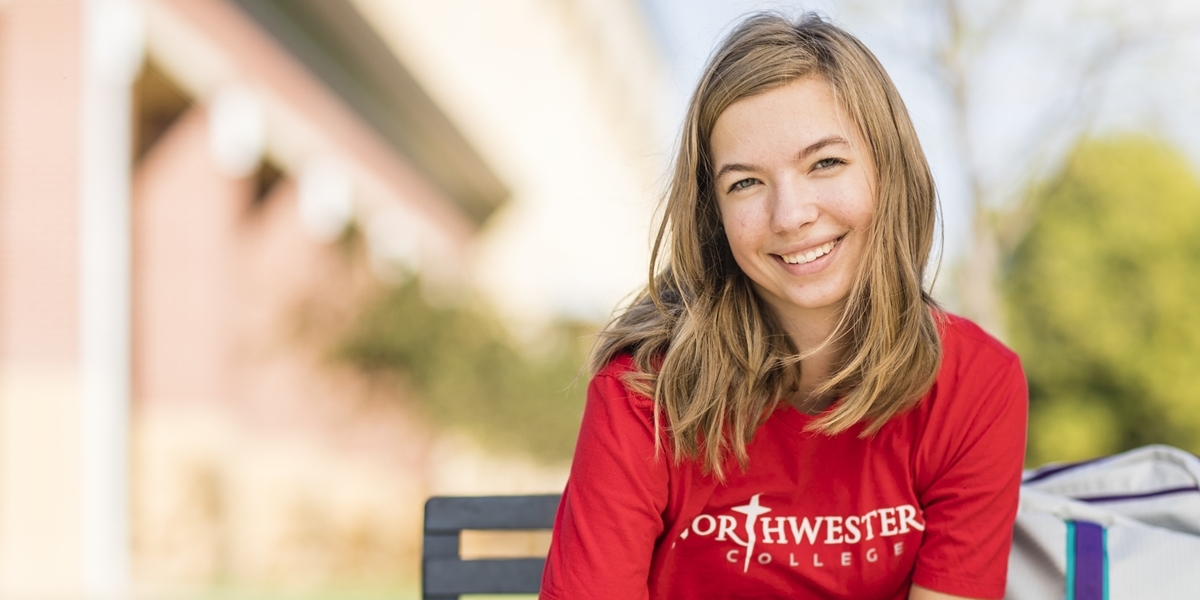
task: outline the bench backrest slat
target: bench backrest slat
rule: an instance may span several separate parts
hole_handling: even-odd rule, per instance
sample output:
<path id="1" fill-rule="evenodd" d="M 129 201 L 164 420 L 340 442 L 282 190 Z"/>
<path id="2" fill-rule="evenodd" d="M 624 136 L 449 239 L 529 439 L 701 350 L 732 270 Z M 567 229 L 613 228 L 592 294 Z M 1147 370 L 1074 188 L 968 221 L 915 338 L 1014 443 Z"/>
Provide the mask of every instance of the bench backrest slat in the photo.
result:
<path id="1" fill-rule="evenodd" d="M 535 530 L 552 528 L 561 494 L 545 495 L 470 497 L 433 497 L 426 502 L 425 509 L 422 570 L 422 597 L 426 600 L 456 600 L 460 594 L 486 593 L 499 594 L 530 594 L 538 592 L 545 558 L 525 558 L 462 560 L 460 556 L 460 535 L 463 530 Z"/>

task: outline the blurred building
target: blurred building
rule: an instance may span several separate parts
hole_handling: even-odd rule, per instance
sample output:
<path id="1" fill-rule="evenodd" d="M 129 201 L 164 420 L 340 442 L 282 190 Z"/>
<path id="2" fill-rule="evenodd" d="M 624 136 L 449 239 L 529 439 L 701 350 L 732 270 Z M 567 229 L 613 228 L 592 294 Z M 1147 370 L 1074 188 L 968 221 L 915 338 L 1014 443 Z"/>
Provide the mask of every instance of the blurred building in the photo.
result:
<path id="1" fill-rule="evenodd" d="M 595 250 L 582 243 L 570 252 L 520 244 L 542 232 L 569 244 L 574 235 L 544 223 L 547 205 L 561 217 L 615 223 L 632 218 L 613 260 L 636 267 L 658 167 L 657 61 L 634 1 L 441 2 L 348 0 L 8 0 L 0 3 L 0 598 L 62 598 L 168 594 L 224 582 L 313 585 L 341 579 L 401 581 L 415 577 L 421 501 L 432 492 L 553 490 L 564 475 L 511 458 L 489 458 L 459 436 L 431 430 L 394 398 L 330 356 L 330 349 L 371 292 L 384 282 L 419 273 L 435 293 L 481 284 L 519 319 L 574 302 L 523 274 L 522 260 L 545 279 L 558 260 Z M 506 280 L 537 295 L 504 294 Z"/>
<path id="2" fill-rule="evenodd" d="M 511 189 L 513 201 L 502 208 L 480 238 L 471 277 L 515 322 L 538 324 L 554 313 L 594 320 L 606 318 L 617 302 L 645 282 L 651 217 L 666 174 L 667 152 L 674 143 L 664 64 L 639 0 L 440 0 L 352 0 L 379 28 L 380 33 Z"/>

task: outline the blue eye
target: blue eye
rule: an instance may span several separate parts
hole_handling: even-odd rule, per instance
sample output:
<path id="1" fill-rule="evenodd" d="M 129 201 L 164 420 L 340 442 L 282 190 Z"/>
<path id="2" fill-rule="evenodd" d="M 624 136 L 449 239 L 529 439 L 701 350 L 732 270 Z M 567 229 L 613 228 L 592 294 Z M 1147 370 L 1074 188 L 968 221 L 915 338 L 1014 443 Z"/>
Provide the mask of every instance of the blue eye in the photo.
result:
<path id="1" fill-rule="evenodd" d="M 846 164 L 846 161 L 840 158 L 830 157 L 821 160 L 814 164 L 814 168 L 819 169 L 827 169 L 842 164 Z"/>
<path id="2" fill-rule="evenodd" d="M 730 187 L 728 191 L 731 192 L 747 188 L 753 185 L 759 181 L 753 178 L 746 178 L 733 183 Z"/>

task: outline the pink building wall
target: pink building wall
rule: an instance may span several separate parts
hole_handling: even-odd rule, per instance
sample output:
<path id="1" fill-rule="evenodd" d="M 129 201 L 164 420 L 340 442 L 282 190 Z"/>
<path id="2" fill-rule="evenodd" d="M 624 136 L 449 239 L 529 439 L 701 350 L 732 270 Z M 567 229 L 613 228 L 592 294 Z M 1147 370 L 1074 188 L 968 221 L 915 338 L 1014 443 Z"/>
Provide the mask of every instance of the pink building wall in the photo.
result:
<path id="1" fill-rule="evenodd" d="M 365 249 L 314 238 L 301 221 L 295 170 L 289 169 L 257 208 L 253 179 L 225 174 L 212 157 L 207 98 L 200 95 L 128 174 L 132 184 L 132 348 L 131 544 L 135 590 L 170 591 L 228 578 L 265 582 L 367 577 L 410 577 L 415 573 L 424 464 L 431 434 L 404 407 L 329 357 L 340 332 L 378 283 L 368 268 Z M 15 0 L 0 4 L 0 597 L 81 598 L 80 497 L 80 185 L 82 30 L 80 1 Z M 327 142 L 325 152 L 338 158 L 377 205 L 394 205 L 421 219 L 422 227 L 442 241 L 443 260 L 463 262 L 476 226 L 289 54 L 234 7 L 221 0 L 166 0 L 143 4 L 178 21 L 216 47 L 232 68 L 230 81 L 257 89 Z M 288 152 L 286 135 L 267 147 Z"/>
<path id="2" fill-rule="evenodd" d="M 77 358 L 78 230 L 78 171 L 80 31 L 78 10 L 56 3 L 15 2 L 5 7 L 0 20 L 0 153 L 0 278 L 4 287 L 0 309 L 0 324 L 5 335 L 0 339 L 0 358 L 6 361 L 28 361 L 69 367 Z"/>
<path id="3" fill-rule="evenodd" d="M 0 11 L 0 479 L 0 596 L 21 597 L 28 592 L 66 592 L 78 586 L 78 504 L 77 401 L 79 390 L 79 180 L 80 12 L 74 4 L 10 2 Z"/>

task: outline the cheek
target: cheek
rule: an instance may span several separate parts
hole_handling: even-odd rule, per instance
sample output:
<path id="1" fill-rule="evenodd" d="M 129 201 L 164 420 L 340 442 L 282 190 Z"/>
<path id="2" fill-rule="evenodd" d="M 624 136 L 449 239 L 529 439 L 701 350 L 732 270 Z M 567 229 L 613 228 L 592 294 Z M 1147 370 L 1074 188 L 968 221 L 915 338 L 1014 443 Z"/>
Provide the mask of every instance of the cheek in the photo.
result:
<path id="1" fill-rule="evenodd" d="M 847 206 L 848 217 L 857 227 L 865 227 L 869 225 L 875 212 L 875 193 L 871 184 L 865 177 L 849 194 Z"/>
<path id="2" fill-rule="evenodd" d="M 828 192 L 824 205 L 828 216 L 838 223 L 855 230 L 865 230 L 871 223 L 874 213 L 874 203 L 869 189 L 863 186 L 844 186 Z"/>
<path id="3" fill-rule="evenodd" d="M 759 212 L 742 207 L 722 208 L 722 222 L 727 240 L 735 257 L 744 256 L 754 253 L 759 242 L 761 226 Z"/>

